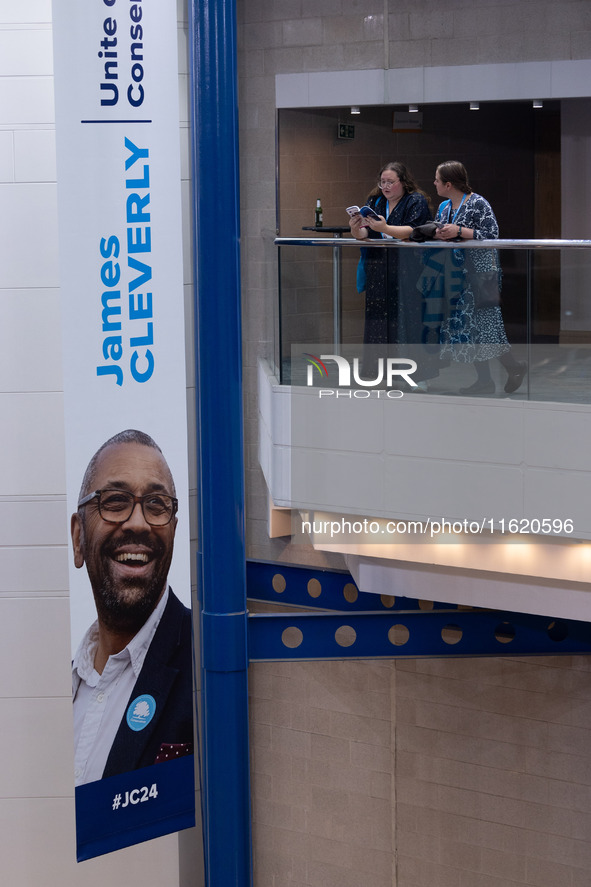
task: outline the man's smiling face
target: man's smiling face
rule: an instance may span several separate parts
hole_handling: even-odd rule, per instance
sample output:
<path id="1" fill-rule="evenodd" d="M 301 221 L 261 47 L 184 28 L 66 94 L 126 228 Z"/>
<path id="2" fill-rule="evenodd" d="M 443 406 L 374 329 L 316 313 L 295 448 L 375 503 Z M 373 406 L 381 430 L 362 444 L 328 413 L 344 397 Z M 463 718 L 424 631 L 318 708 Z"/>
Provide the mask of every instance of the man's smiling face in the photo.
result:
<path id="1" fill-rule="evenodd" d="M 119 632 L 136 633 L 152 612 L 164 590 L 172 556 L 177 518 L 161 528 L 146 523 L 140 503 L 136 503 L 131 515 L 124 523 L 110 523 L 101 518 L 96 498 L 72 516 L 72 536 L 75 566 L 81 567 L 86 563 L 100 621 L 112 630 Z M 170 471 L 163 456 L 157 449 L 133 442 L 110 445 L 100 453 L 87 493 L 97 490 L 126 490 L 137 497 L 159 492 L 174 497 L 174 487 Z"/>

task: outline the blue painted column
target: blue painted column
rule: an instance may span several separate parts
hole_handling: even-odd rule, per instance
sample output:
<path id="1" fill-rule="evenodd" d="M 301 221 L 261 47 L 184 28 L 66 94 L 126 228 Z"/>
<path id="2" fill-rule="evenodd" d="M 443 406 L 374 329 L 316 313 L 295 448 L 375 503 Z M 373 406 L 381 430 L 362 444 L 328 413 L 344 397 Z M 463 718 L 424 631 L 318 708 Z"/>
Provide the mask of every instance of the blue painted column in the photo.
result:
<path id="1" fill-rule="evenodd" d="M 189 7 L 191 42 L 191 80 L 196 286 L 195 323 L 196 345 L 199 524 L 198 578 L 201 603 L 202 689 L 202 790 L 207 887 L 248 887 L 252 882 L 248 737 L 242 402 L 237 84 L 235 0 L 191 0 Z"/>

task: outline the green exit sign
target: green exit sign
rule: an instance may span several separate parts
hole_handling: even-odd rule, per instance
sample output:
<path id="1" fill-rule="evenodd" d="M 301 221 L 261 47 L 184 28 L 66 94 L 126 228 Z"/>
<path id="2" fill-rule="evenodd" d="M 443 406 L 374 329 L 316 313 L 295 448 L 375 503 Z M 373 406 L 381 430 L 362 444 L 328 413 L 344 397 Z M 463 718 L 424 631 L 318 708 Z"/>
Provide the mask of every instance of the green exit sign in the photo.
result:
<path id="1" fill-rule="evenodd" d="M 338 124 L 338 138 L 345 139 L 353 139 L 355 136 L 355 126 L 350 124 Z"/>

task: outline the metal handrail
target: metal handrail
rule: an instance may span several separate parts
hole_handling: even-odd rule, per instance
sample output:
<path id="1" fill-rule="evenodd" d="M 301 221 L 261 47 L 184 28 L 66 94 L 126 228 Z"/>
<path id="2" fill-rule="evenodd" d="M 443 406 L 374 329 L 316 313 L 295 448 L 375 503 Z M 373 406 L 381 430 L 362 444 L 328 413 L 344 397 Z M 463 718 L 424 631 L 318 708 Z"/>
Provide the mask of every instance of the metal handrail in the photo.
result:
<path id="1" fill-rule="evenodd" d="M 447 241 L 427 241 L 423 243 L 417 243 L 406 241 L 375 239 L 358 240 L 354 238 L 334 238 L 314 237 L 310 238 L 277 236 L 274 240 L 275 245 L 350 247 L 388 248 L 421 249 L 430 248 L 441 249 L 487 248 L 539 249 L 572 249 L 591 248 L 591 240 L 533 239 L 510 239 Z"/>

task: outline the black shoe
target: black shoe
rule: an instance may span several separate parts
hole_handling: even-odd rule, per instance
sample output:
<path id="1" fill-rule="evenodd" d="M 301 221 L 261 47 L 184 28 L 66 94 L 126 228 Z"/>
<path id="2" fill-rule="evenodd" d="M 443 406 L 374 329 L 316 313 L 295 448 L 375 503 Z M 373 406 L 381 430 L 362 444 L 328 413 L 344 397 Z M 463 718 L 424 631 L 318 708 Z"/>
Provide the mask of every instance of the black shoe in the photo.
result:
<path id="1" fill-rule="evenodd" d="M 470 386 L 465 388 L 460 388 L 460 394 L 469 396 L 474 395 L 480 395 L 495 394 L 495 383 L 491 378 L 490 380 L 484 381 L 478 380 Z"/>
<path id="2" fill-rule="evenodd" d="M 528 364 L 524 361 L 519 363 L 513 371 L 509 372 L 507 381 L 504 387 L 504 391 L 509 394 L 517 391 L 523 381 L 528 369 Z"/>

